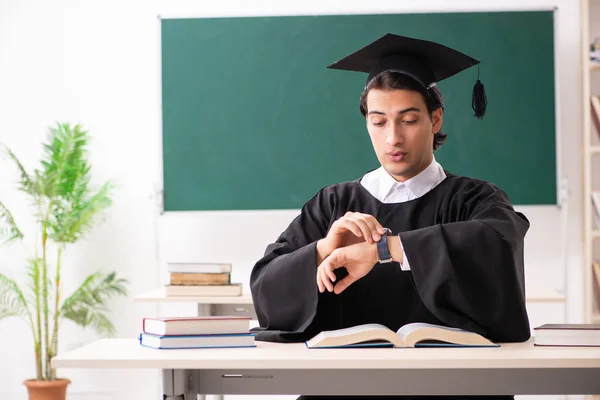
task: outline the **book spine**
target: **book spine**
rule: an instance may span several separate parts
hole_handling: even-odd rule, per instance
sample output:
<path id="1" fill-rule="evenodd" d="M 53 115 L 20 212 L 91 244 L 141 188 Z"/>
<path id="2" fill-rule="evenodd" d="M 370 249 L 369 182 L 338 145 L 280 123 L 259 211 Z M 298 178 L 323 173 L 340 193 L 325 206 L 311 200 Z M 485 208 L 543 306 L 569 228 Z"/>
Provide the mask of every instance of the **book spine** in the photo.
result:
<path id="1" fill-rule="evenodd" d="M 170 273 L 170 284 L 173 285 L 226 285 L 230 283 L 230 274 L 226 273 Z"/>

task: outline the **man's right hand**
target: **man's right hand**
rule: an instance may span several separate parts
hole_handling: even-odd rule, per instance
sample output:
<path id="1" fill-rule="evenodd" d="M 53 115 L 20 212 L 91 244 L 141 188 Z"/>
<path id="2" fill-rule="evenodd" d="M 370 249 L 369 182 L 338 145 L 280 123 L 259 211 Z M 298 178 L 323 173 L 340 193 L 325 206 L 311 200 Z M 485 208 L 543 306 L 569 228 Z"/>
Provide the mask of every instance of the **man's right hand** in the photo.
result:
<path id="1" fill-rule="evenodd" d="M 373 243 L 379 241 L 381 237 L 385 232 L 384 228 L 381 225 L 372 215 L 353 212 L 347 212 L 344 216 L 335 221 L 332 225 L 326 237 L 317 242 L 317 265 L 320 265 L 322 261 L 332 253 L 335 249 L 362 242 Z"/>

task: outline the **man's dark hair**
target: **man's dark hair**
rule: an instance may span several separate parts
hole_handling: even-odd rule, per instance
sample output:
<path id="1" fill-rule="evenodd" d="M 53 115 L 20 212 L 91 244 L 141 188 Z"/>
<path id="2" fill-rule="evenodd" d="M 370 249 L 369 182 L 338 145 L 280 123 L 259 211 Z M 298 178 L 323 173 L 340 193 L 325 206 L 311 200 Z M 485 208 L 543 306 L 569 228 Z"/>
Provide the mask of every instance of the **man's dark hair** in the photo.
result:
<path id="1" fill-rule="evenodd" d="M 443 97 L 436 85 L 429 89 L 425 89 L 415 80 L 401 73 L 386 71 L 377 76 L 371 81 L 364 90 L 360 98 L 360 111 L 364 117 L 367 113 L 366 101 L 368 93 L 371 89 L 384 90 L 391 90 L 402 89 L 415 91 L 421 94 L 424 99 L 430 118 L 432 118 L 433 111 L 444 107 Z M 440 131 L 434 134 L 433 149 L 435 151 L 443 144 L 447 135 Z"/>

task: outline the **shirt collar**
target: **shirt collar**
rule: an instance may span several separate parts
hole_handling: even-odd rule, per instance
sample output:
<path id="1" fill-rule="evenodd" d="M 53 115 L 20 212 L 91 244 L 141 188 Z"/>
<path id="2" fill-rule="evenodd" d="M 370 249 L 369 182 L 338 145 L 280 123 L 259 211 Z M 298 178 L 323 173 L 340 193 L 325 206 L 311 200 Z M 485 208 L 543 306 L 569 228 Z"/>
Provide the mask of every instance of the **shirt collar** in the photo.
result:
<path id="1" fill-rule="evenodd" d="M 428 192 L 441 180 L 445 178 L 445 174 L 440 164 L 436 162 L 435 157 L 433 157 L 431 162 L 425 169 L 415 176 L 403 182 L 398 182 L 382 167 L 379 168 L 380 189 L 380 198 L 385 199 L 390 193 L 403 185 L 407 187 L 417 198 L 422 196 Z"/>

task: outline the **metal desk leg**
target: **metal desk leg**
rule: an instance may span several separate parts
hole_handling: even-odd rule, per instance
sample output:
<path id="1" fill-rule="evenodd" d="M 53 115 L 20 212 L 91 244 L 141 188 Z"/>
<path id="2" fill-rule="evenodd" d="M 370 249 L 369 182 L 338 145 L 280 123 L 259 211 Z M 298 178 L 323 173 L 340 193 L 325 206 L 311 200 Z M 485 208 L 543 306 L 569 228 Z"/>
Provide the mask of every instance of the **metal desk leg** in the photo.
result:
<path id="1" fill-rule="evenodd" d="M 198 304 L 198 308 L 197 313 L 198 316 L 203 316 L 220 315 L 219 313 L 212 304 Z M 224 400 L 224 395 L 220 394 L 221 395 L 215 395 L 209 396 L 202 394 L 197 394 L 197 400 L 209 400 L 206 398 L 211 398 L 215 400 Z"/>
<path id="2" fill-rule="evenodd" d="M 197 313 L 198 316 L 217 316 L 236 315 L 248 317 L 253 319 L 257 319 L 256 313 L 252 304 L 198 304 Z M 202 395 L 198 395 L 198 400 L 224 400 L 224 395 L 212 395 L 208 396 Z"/>
<path id="3" fill-rule="evenodd" d="M 163 390 L 162 400 L 196 400 L 196 393 L 193 393 L 197 387 L 197 383 L 194 379 L 195 375 L 191 370 L 173 369 L 164 369 L 162 372 L 162 386 Z"/>

